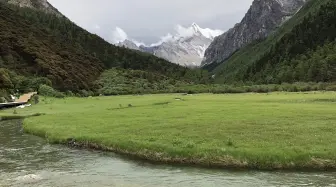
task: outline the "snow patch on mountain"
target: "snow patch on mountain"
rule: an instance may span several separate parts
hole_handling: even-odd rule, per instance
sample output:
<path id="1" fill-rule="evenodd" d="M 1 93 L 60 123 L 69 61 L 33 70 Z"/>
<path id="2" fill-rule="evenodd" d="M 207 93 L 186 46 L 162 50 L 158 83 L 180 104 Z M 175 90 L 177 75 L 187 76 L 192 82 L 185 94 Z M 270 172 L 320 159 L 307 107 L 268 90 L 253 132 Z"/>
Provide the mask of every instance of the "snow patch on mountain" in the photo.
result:
<path id="1" fill-rule="evenodd" d="M 207 28 L 203 29 L 195 23 L 192 23 L 190 27 L 184 27 L 180 25 L 176 25 L 173 34 L 169 33 L 166 35 L 161 37 L 159 41 L 148 45 L 130 38 L 127 35 L 122 29 L 118 27 L 113 31 L 112 36 L 112 43 L 116 44 L 116 45 L 138 50 L 152 54 L 165 59 L 171 62 L 185 66 L 200 66 L 205 52 L 208 47 L 215 37 L 220 35 L 224 32 L 220 30 L 214 30 Z"/>
<path id="2" fill-rule="evenodd" d="M 177 41 L 184 38 L 188 38 L 198 34 L 203 35 L 203 36 L 212 40 L 217 36 L 221 35 L 224 32 L 220 30 L 214 30 L 207 28 L 203 29 L 195 23 L 191 23 L 193 24 L 189 27 L 184 27 L 180 25 L 176 25 L 174 29 L 176 31 L 173 34 L 169 33 L 161 38 L 161 40 L 148 46 L 156 46 L 160 45 L 165 42 L 172 42 Z"/>
<path id="3" fill-rule="evenodd" d="M 129 38 L 127 34 L 124 30 L 119 27 L 116 27 L 111 33 L 110 42 L 114 44 L 116 44 L 124 42 L 124 41 L 129 42 L 131 41 L 132 42 L 138 46 L 138 47 L 142 45 L 146 45 L 145 44 L 136 40 Z"/>

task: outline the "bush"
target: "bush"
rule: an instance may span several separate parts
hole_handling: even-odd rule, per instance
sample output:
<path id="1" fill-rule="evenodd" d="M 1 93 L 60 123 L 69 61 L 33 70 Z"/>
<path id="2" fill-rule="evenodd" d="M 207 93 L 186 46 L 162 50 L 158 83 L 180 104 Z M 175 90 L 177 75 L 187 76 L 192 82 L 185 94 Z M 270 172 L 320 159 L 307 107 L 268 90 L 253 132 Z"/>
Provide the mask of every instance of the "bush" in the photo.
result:
<path id="1" fill-rule="evenodd" d="M 89 97 L 90 96 L 89 92 L 85 90 L 81 90 L 79 94 L 83 97 Z"/>
<path id="2" fill-rule="evenodd" d="M 66 97 L 65 96 L 64 94 L 60 92 L 55 90 L 51 87 L 47 85 L 43 85 L 45 84 L 41 85 L 40 84 L 39 91 L 38 89 L 40 95 L 51 97 L 62 98 Z"/>
<path id="3" fill-rule="evenodd" d="M 74 97 L 76 95 L 71 91 L 67 91 L 66 90 L 65 95 L 69 97 Z"/>
<path id="4" fill-rule="evenodd" d="M 326 87 L 326 90 L 329 91 L 336 91 L 336 85 L 330 85 Z"/>
<path id="5" fill-rule="evenodd" d="M 186 93 L 189 94 L 195 94 L 195 91 L 190 90 Z"/>
<path id="6" fill-rule="evenodd" d="M 7 103 L 7 101 L 4 97 L 0 97 L 0 103 Z"/>
<path id="7" fill-rule="evenodd" d="M 60 98 L 65 98 L 67 96 L 65 94 L 61 92 L 57 92 L 57 94 L 53 97 Z"/>
<path id="8" fill-rule="evenodd" d="M 39 102 L 39 96 L 38 95 L 34 95 L 32 99 L 34 102 L 34 104 L 38 104 Z"/>

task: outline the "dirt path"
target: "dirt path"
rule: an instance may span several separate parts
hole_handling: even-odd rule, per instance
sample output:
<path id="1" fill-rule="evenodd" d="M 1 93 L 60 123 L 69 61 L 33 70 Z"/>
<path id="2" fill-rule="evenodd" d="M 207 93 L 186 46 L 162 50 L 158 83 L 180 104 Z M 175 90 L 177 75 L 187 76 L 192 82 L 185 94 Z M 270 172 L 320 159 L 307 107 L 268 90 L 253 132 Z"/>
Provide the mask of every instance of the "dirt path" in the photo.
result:
<path id="1" fill-rule="evenodd" d="M 36 92 L 32 92 L 30 93 L 25 94 L 21 96 L 20 97 L 20 98 L 15 100 L 15 102 L 28 102 L 33 95 L 34 97 L 34 95 L 38 93 Z"/>

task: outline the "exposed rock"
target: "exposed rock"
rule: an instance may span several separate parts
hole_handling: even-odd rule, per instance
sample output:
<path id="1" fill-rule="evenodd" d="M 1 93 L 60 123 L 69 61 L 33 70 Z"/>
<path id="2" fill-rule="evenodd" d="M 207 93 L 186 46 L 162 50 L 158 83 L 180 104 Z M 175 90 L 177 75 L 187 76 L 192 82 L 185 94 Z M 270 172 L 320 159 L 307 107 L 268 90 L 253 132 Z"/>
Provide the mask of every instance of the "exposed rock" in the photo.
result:
<path id="1" fill-rule="evenodd" d="M 118 42 L 120 43 L 116 44 L 117 46 L 129 48 L 129 49 L 140 50 L 140 49 L 135 43 L 130 40 L 127 39 L 122 42 Z"/>
<path id="2" fill-rule="evenodd" d="M 205 52 L 204 59 L 202 63 L 202 66 L 213 63 L 220 63 L 224 61 L 229 58 L 232 54 L 241 48 L 253 42 L 254 41 L 266 38 L 269 34 L 276 30 L 279 26 L 294 15 L 304 4 L 308 0 L 254 0 L 252 5 L 240 23 L 236 24 L 233 28 L 221 35 L 215 38 L 209 47 Z"/>
<path id="3" fill-rule="evenodd" d="M 0 0 L 2 1 L 6 1 L 10 4 L 13 4 L 22 7 L 26 7 L 36 9 L 43 11 L 47 13 L 54 14 L 58 16 L 62 16 L 63 15 L 46 0 Z"/>

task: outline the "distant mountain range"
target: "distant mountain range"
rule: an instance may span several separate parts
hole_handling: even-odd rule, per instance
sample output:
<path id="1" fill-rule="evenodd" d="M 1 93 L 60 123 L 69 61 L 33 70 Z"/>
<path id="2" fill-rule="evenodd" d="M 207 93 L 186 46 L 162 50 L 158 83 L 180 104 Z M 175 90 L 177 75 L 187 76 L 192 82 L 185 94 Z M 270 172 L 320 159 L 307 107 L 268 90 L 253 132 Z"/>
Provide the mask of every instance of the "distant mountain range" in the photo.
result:
<path id="1" fill-rule="evenodd" d="M 208 28 L 204 29 L 199 26 L 195 23 L 192 23 L 190 27 L 185 28 L 181 26 L 176 26 L 176 32 L 174 35 L 170 34 L 167 35 L 165 41 L 158 42 L 158 43 L 147 46 L 139 44 L 137 45 L 138 42 L 132 41 L 131 39 L 127 39 L 123 41 L 116 44 L 118 46 L 124 46 L 124 47 L 141 51 L 153 54 L 156 56 L 163 58 L 169 61 L 183 66 L 192 67 L 197 67 L 201 65 L 205 51 L 213 40 L 217 36 L 224 32 L 220 30 L 213 30 Z"/>

